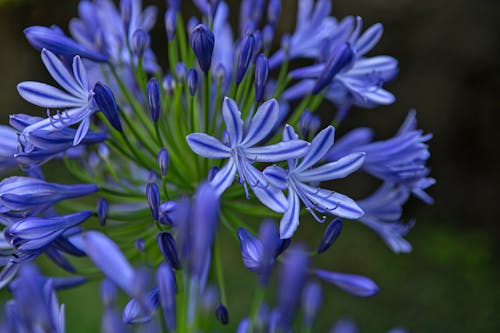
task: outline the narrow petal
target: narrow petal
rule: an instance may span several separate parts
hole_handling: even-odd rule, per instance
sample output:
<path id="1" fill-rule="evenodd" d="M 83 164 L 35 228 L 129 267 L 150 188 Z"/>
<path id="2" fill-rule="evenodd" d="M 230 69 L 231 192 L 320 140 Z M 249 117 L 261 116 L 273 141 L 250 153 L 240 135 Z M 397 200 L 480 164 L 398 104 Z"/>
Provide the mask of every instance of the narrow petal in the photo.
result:
<path id="1" fill-rule="evenodd" d="M 73 59 L 73 73 L 75 78 L 80 86 L 83 90 L 88 90 L 88 81 L 86 71 L 83 62 L 80 57 L 81 56 L 75 56 Z"/>
<path id="2" fill-rule="evenodd" d="M 306 170 L 311 167 L 315 164 L 322 159 L 332 146 L 334 142 L 334 138 L 335 130 L 332 126 L 328 126 L 328 127 L 321 131 L 312 141 L 306 154 L 297 168 L 297 171 L 301 171 Z"/>
<path id="3" fill-rule="evenodd" d="M 58 84 L 71 94 L 75 96 L 81 96 L 82 90 L 80 86 L 66 68 L 56 55 L 49 51 L 45 49 L 43 49 L 41 54 L 42 60 L 50 74 Z"/>
<path id="4" fill-rule="evenodd" d="M 225 145 L 215 138 L 204 133 L 194 133 L 187 136 L 187 140 L 188 144 L 193 151 L 197 154 L 206 158 L 216 158 L 214 159 L 229 158 L 230 156 L 230 148 Z"/>
<path id="5" fill-rule="evenodd" d="M 268 166 L 263 172 L 267 180 L 274 186 L 281 190 L 285 190 L 287 187 L 287 175 L 286 171 L 282 168 L 278 166 Z"/>
<path id="6" fill-rule="evenodd" d="M 33 104 L 41 107 L 52 108 L 63 108 L 80 107 L 87 102 L 78 97 L 73 96 L 54 87 L 43 83 L 30 81 L 26 81 L 19 84 L 17 87 L 19 93 L 24 99 Z"/>
<path id="7" fill-rule="evenodd" d="M 341 217 L 349 219 L 359 219 L 364 213 L 354 200 L 342 194 L 328 190 L 319 188 L 315 188 L 302 184 L 300 186 L 310 201 L 314 203 L 316 207 L 311 208 Z"/>
<path id="8" fill-rule="evenodd" d="M 210 183 L 216 190 L 216 195 L 221 196 L 226 189 L 233 183 L 236 173 L 236 166 L 233 159 L 229 159 L 225 166 L 220 170 L 219 170 Z"/>
<path id="9" fill-rule="evenodd" d="M 259 267 L 260 262 L 262 258 L 262 252 L 263 250 L 261 241 L 248 232 L 246 229 L 240 227 L 237 231 L 237 234 L 240 241 L 240 250 L 242 255 L 242 259 L 245 266 L 248 270 L 252 271 L 256 271 Z"/>
<path id="10" fill-rule="evenodd" d="M 315 270 L 315 275 L 321 279 L 327 282 L 331 283 L 335 285 L 341 289 L 353 295 L 361 297 L 369 297 L 375 295 L 379 290 L 378 286 L 376 285 L 374 281 L 366 277 L 358 275 L 333 272 L 322 270 Z"/>
<path id="11" fill-rule="evenodd" d="M 355 43 L 354 48 L 356 50 L 357 56 L 361 56 L 368 52 L 377 44 L 381 37 L 383 33 L 383 28 L 382 24 L 378 23 L 372 26 L 363 33 Z"/>
<path id="12" fill-rule="evenodd" d="M 364 160 L 366 153 L 353 153 L 349 155 L 342 158 L 337 161 L 325 164 L 319 167 L 304 171 L 297 175 L 298 179 L 304 182 L 319 182 L 342 178 L 346 177 L 353 172 L 357 170 L 363 165 Z"/>
<path id="13" fill-rule="evenodd" d="M 295 192 L 290 190 L 288 194 L 288 208 L 282 218 L 280 222 L 280 239 L 287 239 L 292 237 L 299 224 L 300 206 L 300 202 L 299 198 Z"/>
<path id="14" fill-rule="evenodd" d="M 295 131 L 293 127 L 287 124 L 286 124 L 284 129 L 282 137 L 283 141 L 288 141 L 297 140 L 299 139 L 298 135 Z"/>
<path id="15" fill-rule="evenodd" d="M 263 140 L 271 131 L 274 127 L 279 117 L 279 106 L 278 102 L 274 99 L 267 101 L 260 106 L 252 119 L 250 126 L 245 138 L 242 143 L 243 146 L 251 147 Z"/>
<path id="16" fill-rule="evenodd" d="M 241 118 L 241 114 L 235 101 L 231 99 L 226 97 L 223 104 L 223 116 L 226 126 L 226 128 L 230 138 L 231 146 L 235 146 L 241 142 L 243 138 L 243 122 Z"/>
<path id="17" fill-rule="evenodd" d="M 294 141 L 289 141 L 261 147 L 247 148 L 245 150 L 245 154 L 248 159 L 252 161 L 259 162 L 277 162 L 300 157 L 304 155 L 307 151 L 310 144 L 305 141 L 301 140 L 292 140 Z"/>
<path id="18" fill-rule="evenodd" d="M 287 209 L 288 205 L 287 200 L 283 192 L 273 186 L 261 187 L 257 186 L 252 188 L 253 191 L 257 198 L 266 206 L 272 210 L 278 213 L 284 213 Z"/>
<path id="19" fill-rule="evenodd" d="M 79 144 L 84 138 L 87 134 L 89 129 L 90 123 L 90 118 L 86 117 L 88 118 L 83 119 L 83 120 L 78 127 L 73 142 L 73 146 L 75 146 Z"/>

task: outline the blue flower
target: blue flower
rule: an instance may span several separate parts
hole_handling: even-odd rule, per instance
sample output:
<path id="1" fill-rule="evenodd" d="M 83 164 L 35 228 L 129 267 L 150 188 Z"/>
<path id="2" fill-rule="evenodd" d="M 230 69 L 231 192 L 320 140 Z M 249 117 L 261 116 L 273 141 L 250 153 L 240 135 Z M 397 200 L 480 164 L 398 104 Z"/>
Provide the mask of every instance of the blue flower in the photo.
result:
<path id="1" fill-rule="evenodd" d="M 356 296 L 363 297 L 369 297 L 375 295 L 379 290 L 378 286 L 370 279 L 366 277 L 358 275 L 327 271 L 318 269 L 313 272 L 317 277 L 336 286 L 346 292 Z"/>
<path id="2" fill-rule="evenodd" d="M 283 190 L 288 189 L 288 206 L 280 222 L 280 238 L 290 238 L 298 227 L 300 210 L 300 201 L 302 201 L 306 208 L 319 222 L 325 221 L 317 216 L 314 212 L 333 214 L 345 218 L 356 219 L 363 215 L 363 211 L 353 200 L 342 194 L 307 184 L 310 183 L 317 183 L 345 177 L 360 168 L 364 159 L 364 153 L 353 153 L 343 157 L 337 161 L 328 163 L 319 167 L 313 168 L 316 163 L 323 159 L 333 145 L 334 139 L 334 128 L 329 126 L 318 134 L 313 140 L 307 152 L 300 162 L 297 158 L 289 159 L 288 164 L 288 172 L 277 166 L 272 166 L 265 169 L 264 173 L 269 182 L 278 189 Z M 299 138 L 291 126 L 286 126 L 283 135 L 283 141 L 290 142 Z"/>
<path id="3" fill-rule="evenodd" d="M 428 204 L 433 204 L 433 199 L 424 190 L 436 183 L 433 178 L 428 177 L 430 170 L 425 164 L 430 156 L 429 148 L 426 142 L 432 138 L 432 134 L 424 134 L 422 130 L 417 129 L 416 114 L 413 110 L 408 115 L 404 122 L 395 136 L 389 139 L 382 141 L 372 141 L 372 131 L 366 128 L 356 129 L 347 134 L 339 140 L 339 144 L 333 147 L 327 158 L 330 160 L 334 159 L 341 155 L 354 151 L 362 151 L 366 152 L 366 156 L 363 166 L 363 170 L 372 175 L 389 183 L 393 183 L 401 185 L 408 189 L 411 193 L 423 201 Z"/>
<path id="4" fill-rule="evenodd" d="M 188 144 L 194 152 L 206 158 L 221 159 L 229 159 L 210 183 L 215 187 L 217 195 L 221 195 L 233 182 L 235 176 L 238 171 L 240 185 L 244 184 L 248 196 L 247 183 L 251 186 L 258 197 L 270 208 L 276 210 L 283 210 L 283 200 L 279 198 L 274 202 L 262 199 L 268 191 L 268 182 L 260 171 L 253 166 L 253 162 L 276 162 L 299 157 L 304 154 L 308 146 L 307 142 L 296 139 L 261 147 L 253 147 L 265 139 L 278 122 L 279 112 L 277 100 L 267 101 L 259 107 L 249 124 L 248 130 L 244 131 L 243 121 L 235 101 L 229 98 L 225 98 L 223 106 L 223 116 L 229 138 L 229 145 L 226 145 L 217 139 L 204 133 L 195 133 L 187 136 Z"/>
<path id="5" fill-rule="evenodd" d="M 98 187 L 92 184 L 81 184 L 63 185 L 54 183 L 50 183 L 39 179 L 27 177 L 14 176 L 5 179 L 0 182 L 0 212 L 17 211 L 21 211 L 45 207 L 49 206 L 59 201 L 87 195 L 97 191 Z"/>
<path id="6" fill-rule="evenodd" d="M 17 152 L 18 144 L 18 139 L 16 131 L 10 127 L 4 125 L 0 125 L 0 138 L 2 139 L 0 142 L 0 174 L 8 170 L 17 165 L 17 163 L 14 158 L 14 154 Z"/>
<path id="7" fill-rule="evenodd" d="M 33 131 L 38 130 L 55 131 L 80 123 L 72 144 L 76 145 L 79 144 L 87 134 L 90 124 L 90 116 L 97 110 L 92 101 L 92 92 L 88 87 L 87 77 L 85 68 L 79 56 L 75 56 L 73 59 L 72 73 L 70 73 L 56 55 L 45 49 L 42 52 L 42 59 L 48 71 L 58 84 L 66 90 L 64 91 L 44 83 L 28 81 L 20 83 L 17 88 L 20 95 L 29 102 L 38 106 L 48 108 L 65 109 L 65 110 L 24 128 L 23 134 L 27 136 Z"/>

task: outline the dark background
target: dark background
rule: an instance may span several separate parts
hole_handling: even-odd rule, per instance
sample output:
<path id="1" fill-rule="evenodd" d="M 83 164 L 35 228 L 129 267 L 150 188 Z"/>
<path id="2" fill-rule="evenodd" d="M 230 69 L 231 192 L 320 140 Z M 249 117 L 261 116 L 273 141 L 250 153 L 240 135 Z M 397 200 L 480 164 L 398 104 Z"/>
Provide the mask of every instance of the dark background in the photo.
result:
<path id="1" fill-rule="evenodd" d="M 500 65 L 500 0 L 335 0 L 332 15 L 340 18 L 347 15 L 361 15 L 367 26 L 381 21 L 385 28 L 384 36 L 372 54 L 390 54 L 400 61 L 401 75 L 388 87 L 398 98 L 393 105 L 372 110 L 353 110 L 344 130 L 354 126 L 373 126 L 381 139 L 395 132 L 410 108 L 417 108 L 420 128 L 435 135 L 430 144 L 432 155 L 429 163 L 438 182 L 429 192 L 436 198 L 436 204 L 429 207 L 412 200 L 407 206 L 409 214 L 417 217 L 417 224 L 408 237 L 414 246 L 413 254 L 393 255 L 372 232 L 355 224 L 348 225 L 334 249 L 318 259 L 317 263 L 323 267 L 366 274 L 374 279 L 382 289 L 380 294 L 369 300 L 359 299 L 328 288 L 317 332 L 326 331 L 333 318 L 347 315 L 356 320 L 364 332 L 384 332 L 394 326 L 405 326 L 412 332 L 498 332 L 500 328 L 498 316 L 500 309 L 500 270 L 498 266 L 500 221 L 498 212 L 500 179 L 498 175 L 500 135 L 498 129 L 500 118 Z M 32 113 L 33 109 L 18 96 L 15 87 L 22 80 L 37 80 L 50 82 L 37 53 L 24 39 L 22 29 L 31 25 L 45 25 L 56 24 L 66 29 L 69 19 L 77 14 L 77 2 L 73 0 L 0 1 L 0 104 L 3 123 L 8 121 L 7 115 L 13 113 Z M 96 304 L 97 290 L 90 292 L 78 290 L 61 293 L 60 299 L 67 304 L 67 318 L 68 332 L 97 332 L 100 305 Z M 236 319 L 248 305 L 245 300 L 252 292 L 254 280 L 241 267 L 238 251 L 228 251 L 226 260 L 234 262 L 237 267 L 228 274 L 231 291 L 229 306 Z M 295 19 L 295 1 L 283 0 L 284 11 L 279 28 L 292 32 Z M 165 48 L 161 13 L 152 46 L 163 54 Z M 312 237 L 319 237 L 318 226 L 308 222 L 305 232 Z M 164 1 L 154 1 L 163 9 Z M 234 9 L 238 1 L 229 1 Z M 236 12 L 230 20 L 237 21 Z"/>

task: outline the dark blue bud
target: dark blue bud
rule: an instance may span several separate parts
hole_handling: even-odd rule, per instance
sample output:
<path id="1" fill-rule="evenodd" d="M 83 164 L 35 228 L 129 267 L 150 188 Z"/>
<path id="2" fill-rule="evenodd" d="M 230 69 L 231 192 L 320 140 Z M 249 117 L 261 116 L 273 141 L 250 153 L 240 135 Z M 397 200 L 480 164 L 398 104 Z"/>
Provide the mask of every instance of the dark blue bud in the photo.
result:
<path id="1" fill-rule="evenodd" d="M 269 2 L 267 14 L 268 14 L 268 23 L 272 25 L 272 26 L 276 26 L 279 20 L 279 18 L 281 14 L 281 0 L 270 0 Z"/>
<path id="2" fill-rule="evenodd" d="M 274 37 L 274 27 L 270 25 L 266 25 L 262 30 L 262 47 L 264 51 L 268 51 L 271 47 L 272 41 Z"/>
<path id="3" fill-rule="evenodd" d="M 167 95 L 171 95 L 174 93 L 175 87 L 175 81 L 172 75 L 171 74 L 167 74 L 164 78 L 162 84 L 163 88 L 165 91 Z"/>
<path id="4" fill-rule="evenodd" d="M 264 54 L 260 54 L 256 59 L 254 79 L 255 83 L 255 102 L 259 102 L 263 99 L 265 88 L 267 82 L 269 71 L 269 63 L 267 58 Z"/>
<path id="5" fill-rule="evenodd" d="M 157 237 L 157 242 L 161 252 L 166 262 L 174 269 L 180 269 L 181 265 L 179 259 L 175 240 L 171 234 L 167 232 L 160 232 Z"/>
<path id="6" fill-rule="evenodd" d="M 176 64 L 175 69 L 175 73 L 176 77 L 179 81 L 183 81 L 186 77 L 187 73 L 187 69 L 186 65 L 182 62 L 180 62 Z"/>
<path id="7" fill-rule="evenodd" d="M 155 78 L 151 78 L 147 84 L 146 90 L 148 99 L 148 104 L 150 112 L 151 119 L 155 122 L 157 122 L 159 118 L 160 108 L 161 108 L 160 101 L 160 87 L 158 82 Z"/>
<path id="8" fill-rule="evenodd" d="M 176 30 L 176 11 L 173 9 L 168 9 L 165 14 L 164 19 L 165 27 L 168 40 L 170 41 L 174 38 Z"/>
<path id="9" fill-rule="evenodd" d="M 312 94 L 317 94 L 322 91 L 325 87 L 329 85 L 333 79 L 342 69 L 351 64 L 354 55 L 353 51 L 348 43 L 343 43 L 336 47 L 335 47 L 331 55 L 327 61 L 324 68 L 312 90 Z"/>
<path id="10" fill-rule="evenodd" d="M 148 183 L 147 187 L 146 188 L 146 195 L 147 199 L 151 212 L 152 216 L 154 220 L 158 220 L 159 216 L 160 195 L 158 187 L 155 183 Z"/>
<path id="11" fill-rule="evenodd" d="M 143 57 L 145 50 L 149 49 L 150 40 L 149 36 L 146 31 L 145 31 L 141 29 L 138 29 L 133 33 L 132 38 L 132 50 L 136 56 L 141 57 L 139 58 Z"/>
<path id="12" fill-rule="evenodd" d="M 136 249 L 140 252 L 143 252 L 145 248 L 145 240 L 142 238 L 138 238 L 134 241 L 134 245 Z"/>
<path id="13" fill-rule="evenodd" d="M 97 214 L 99 222 L 100 225 L 103 226 L 106 224 L 106 220 L 108 215 L 109 208 L 109 204 L 107 200 L 106 199 L 101 197 L 102 198 L 99 198 L 97 205 Z"/>
<path id="14" fill-rule="evenodd" d="M 275 258 L 276 258 L 282 254 L 282 253 L 288 249 L 291 243 L 291 239 L 289 238 L 287 239 L 281 239 L 276 251 Z"/>
<path id="15" fill-rule="evenodd" d="M 111 90 L 105 85 L 99 82 L 94 85 L 93 91 L 94 95 L 94 100 L 96 104 L 100 111 L 104 114 L 106 118 L 110 123 L 112 127 L 118 131 L 122 132 L 123 130 L 121 122 L 119 117 L 118 110 L 118 106 L 116 102 L 115 98 Z"/>
<path id="16" fill-rule="evenodd" d="M 159 299 L 164 319 L 169 332 L 172 332 L 176 330 L 176 320 L 177 314 L 176 299 L 177 285 L 176 281 L 175 276 L 171 268 L 167 264 L 163 263 L 158 267 L 157 274 L 157 282 L 159 293 Z"/>
<path id="17" fill-rule="evenodd" d="M 215 39 L 213 34 L 204 24 L 198 24 L 190 34 L 189 38 L 191 47 L 197 59 L 201 69 L 205 73 L 209 71 L 211 65 L 212 57 L 214 46 Z"/>
<path id="18" fill-rule="evenodd" d="M 251 60 L 255 46 L 255 39 L 253 34 L 246 35 L 241 43 L 236 72 L 236 84 L 240 83 L 245 75 Z"/>
<path id="19" fill-rule="evenodd" d="M 164 177 L 167 175 L 168 168 L 169 162 L 169 154 L 167 149 L 163 148 L 159 151 L 157 158 L 161 176 Z"/>
<path id="20" fill-rule="evenodd" d="M 158 222 L 165 225 L 173 226 L 174 224 L 172 217 L 177 206 L 177 203 L 173 201 L 167 201 L 169 202 L 162 203 L 159 208 L 159 218 Z"/>
<path id="21" fill-rule="evenodd" d="M 319 254 L 324 252 L 330 248 L 339 236 L 342 230 L 343 225 L 341 219 L 339 218 L 335 218 L 327 227 L 319 245 L 317 249 L 317 253 Z"/>
<path id="22" fill-rule="evenodd" d="M 101 298 L 106 308 L 113 304 L 117 296 L 117 289 L 115 284 L 110 280 L 106 278 L 101 282 L 100 291 Z"/>
<path id="23" fill-rule="evenodd" d="M 225 305 L 221 303 L 220 302 L 216 309 L 216 317 L 218 321 L 224 325 L 227 325 L 229 322 L 229 314 L 227 309 Z"/>
<path id="24" fill-rule="evenodd" d="M 316 282 L 312 282 L 307 284 L 303 291 L 302 296 L 302 305 L 304 317 L 304 325 L 309 328 L 311 328 L 321 306 L 322 300 L 322 292 L 321 285 Z"/>
<path id="25" fill-rule="evenodd" d="M 215 176 L 219 171 L 219 168 L 217 166 L 213 166 L 209 169 L 208 174 L 208 178 L 209 182 L 211 182 Z"/>
<path id="26" fill-rule="evenodd" d="M 189 69 L 189 70 L 187 73 L 186 79 L 188 87 L 189 93 L 192 97 L 195 94 L 198 86 L 198 75 L 196 70 L 194 69 Z"/>

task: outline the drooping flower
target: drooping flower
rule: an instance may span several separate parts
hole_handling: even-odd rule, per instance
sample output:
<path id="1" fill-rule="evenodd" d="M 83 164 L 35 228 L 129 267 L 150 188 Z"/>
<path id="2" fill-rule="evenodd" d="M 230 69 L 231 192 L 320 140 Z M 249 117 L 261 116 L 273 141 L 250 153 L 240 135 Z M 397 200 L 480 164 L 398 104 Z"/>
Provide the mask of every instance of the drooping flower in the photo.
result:
<path id="1" fill-rule="evenodd" d="M 281 190 L 288 189 L 288 206 L 280 222 L 280 238 L 290 238 L 297 228 L 299 223 L 300 204 L 301 200 L 308 211 L 321 223 L 324 219 L 317 217 L 314 211 L 331 214 L 350 219 L 356 219 L 364 214 L 360 207 L 351 199 L 346 196 L 336 192 L 309 185 L 309 183 L 317 183 L 345 177 L 358 169 L 362 165 L 365 153 L 353 153 L 345 156 L 334 162 L 331 162 L 315 168 L 313 166 L 323 159 L 334 143 L 334 128 L 330 126 L 319 133 L 313 140 L 307 152 L 300 162 L 297 158 L 289 159 L 287 171 L 278 166 L 272 166 L 265 169 L 264 174 L 272 185 Z M 296 140 L 298 136 L 291 126 L 286 126 L 283 135 L 284 142 Z"/>
<path id="2" fill-rule="evenodd" d="M 187 140 L 190 147 L 197 154 L 207 158 L 220 159 L 229 159 L 223 168 L 216 174 L 211 183 L 215 188 L 218 195 L 222 194 L 232 183 L 237 172 L 240 184 L 244 184 L 247 192 L 246 184 L 248 183 L 255 191 L 260 189 L 259 194 L 268 190 L 268 182 L 260 171 L 253 166 L 253 162 L 277 162 L 302 156 L 305 152 L 308 145 L 305 141 L 294 139 L 262 147 L 253 147 L 265 139 L 277 123 L 279 115 L 278 103 L 274 100 L 267 101 L 259 107 L 249 124 L 247 132 L 245 131 L 241 117 L 241 113 L 238 109 L 236 102 L 229 98 L 225 98 L 223 106 L 223 116 L 229 138 L 229 145 L 226 145 L 217 139 L 204 133 L 194 133 L 187 136 Z M 275 202 L 263 201 L 270 209 L 283 210 L 283 200 L 278 197 Z"/>

